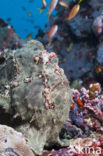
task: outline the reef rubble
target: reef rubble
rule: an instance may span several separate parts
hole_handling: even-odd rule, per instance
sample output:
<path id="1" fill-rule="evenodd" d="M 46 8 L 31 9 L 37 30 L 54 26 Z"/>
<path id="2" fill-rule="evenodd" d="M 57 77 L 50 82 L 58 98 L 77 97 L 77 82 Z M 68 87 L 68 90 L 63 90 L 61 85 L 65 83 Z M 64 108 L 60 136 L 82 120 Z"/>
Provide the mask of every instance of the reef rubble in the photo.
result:
<path id="1" fill-rule="evenodd" d="M 10 155 L 15 156 L 34 156 L 34 154 L 30 148 L 29 147 L 25 138 L 20 132 L 16 132 L 13 128 L 3 125 L 0 125 L 0 156 L 12 156 Z"/>

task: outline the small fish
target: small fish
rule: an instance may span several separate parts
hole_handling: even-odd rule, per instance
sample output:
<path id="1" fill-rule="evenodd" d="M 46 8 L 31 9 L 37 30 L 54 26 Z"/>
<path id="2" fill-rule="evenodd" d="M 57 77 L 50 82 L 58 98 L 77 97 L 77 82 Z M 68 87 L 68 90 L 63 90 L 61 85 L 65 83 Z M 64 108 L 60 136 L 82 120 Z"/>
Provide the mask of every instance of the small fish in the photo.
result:
<path id="1" fill-rule="evenodd" d="M 79 3 L 80 4 L 83 0 L 79 0 L 78 4 Z"/>
<path id="2" fill-rule="evenodd" d="M 74 110 L 75 106 L 72 104 L 70 108 L 70 110 Z"/>
<path id="3" fill-rule="evenodd" d="M 67 52 L 70 52 L 71 48 L 72 50 L 73 44 L 74 43 L 70 43 L 69 45 L 70 46 L 66 48 Z"/>
<path id="4" fill-rule="evenodd" d="M 70 12 L 68 17 L 67 18 L 68 22 L 69 21 L 76 16 L 80 8 L 80 5 L 78 4 L 76 4 L 72 9 Z"/>
<path id="5" fill-rule="evenodd" d="M 51 0 L 51 3 L 50 4 L 48 13 L 49 15 L 50 16 L 52 12 L 53 12 L 57 5 L 58 1 L 59 0 Z"/>
<path id="6" fill-rule="evenodd" d="M 41 10 L 40 11 L 40 15 L 44 9 L 45 9 L 47 5 L 46 0 L 42 0 L 42 7 L 37 9 Z"/>
<path id="7" fill-rule="evenodd" d="M 30 11 L 29 13 L 28 13 L 31 18 L 32 16 L 31 12 Z"/>
<path id="8" fill-rule="evenodd" d="M 26 36 L 27 39 L 32 38 L 30 37 L 34 34 L 32 33 L 34 32 L 30 33 Z"/>
<path id="9" fill-rule="evenodd" d="M 31 124 L 35 119 L 35 117 L 33 116 L 30 121 Z"/>
<path id="10" fill-rule="evenodd" d="M 46 0 L 42 0 L 43 7 L 42 5 L 42 7 L 46 8 L 47 5 Z"/>
<path id="11" fill-rule="evenodd" d="M 51 39 L 53 38 L 56 33 L 58 29 L 58 25 L 53 25 L 48 33 L 48 38 Z"/>
<path id="12" fill-rule="evenodd" d="M 68 8 L 68 3 L 64 1 L 59 1 L 59 4 L 64 7 L 67 8 Z"/>
<path id="13" fill-rule="evenodd" d="M 79 98 L 77 98 L 77 102 L 76 100 L 78 106 L 81 107 L 85 106 L 84 105 L 81 99 Z"/>
<path id="14" fill-rule="evenodd" d="M 22 6 L 22 8 L 25 12 L 26 10 L 26 8 Z"/>
<path id="15" fill-rule="evenodd" d="M 7 21 L 10 22 L 11 20 L 10 16 L 9 18 L 8 16 Z"/>

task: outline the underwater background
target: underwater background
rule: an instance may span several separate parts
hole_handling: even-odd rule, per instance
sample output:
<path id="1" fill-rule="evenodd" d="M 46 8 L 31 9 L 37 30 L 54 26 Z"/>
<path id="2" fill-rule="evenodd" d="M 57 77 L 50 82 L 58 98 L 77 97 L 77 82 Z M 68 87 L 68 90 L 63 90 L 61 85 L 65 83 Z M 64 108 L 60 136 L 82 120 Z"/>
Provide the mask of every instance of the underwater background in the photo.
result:
<path id="1" fill-rule="evenodd" d="M 22 156 L 92 156 L 103 156 L 103 0 L 1 0 L 0 3 L 0 156 Z"/>
<path id="2" fill-rule="evenodd" d="M 44 29 L 46 24 L 48 23 L 48 17 L 47 13 L 48 9 L 47 8 L 42 12 L 44 13 L 40 14 L 40 10 L 37 8 L 41 8 L 42 6 L 42 1 L 40 0 L 7 0 L 1 0 L 0 3 L 0 18 L 4 19 L 8 24 L 12 25 L 17 34 L 22 38 L 25 39 L 28 34 L 32 33 L 32 38 L 35 38 L 36 34 L 37 36 L 38 29 Z M 49 5 L 50 4 L 50 0 L 48 0 L 47 4 Z"/>

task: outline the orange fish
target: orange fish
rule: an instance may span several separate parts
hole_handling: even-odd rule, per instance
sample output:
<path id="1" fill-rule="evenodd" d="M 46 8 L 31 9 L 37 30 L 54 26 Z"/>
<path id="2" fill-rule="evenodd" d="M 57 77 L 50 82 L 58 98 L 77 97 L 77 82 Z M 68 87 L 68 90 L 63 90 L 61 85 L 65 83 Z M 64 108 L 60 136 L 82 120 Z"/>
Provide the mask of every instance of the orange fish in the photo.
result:
<path id="1" fill-rule="evenodd" d="M 52 12 L 53 12 L 57 5 L 58 1 L 59 0 L 51 0 L 51 3 L 50 4 L 48 13 L 49 15 L 50 16 Z"/>
<path id="2" fill-rule="evenodd" d="M 70 110 L 74 110 L 75 106 L 72 104 L 70 108 Z"/>
<path id="3" fill-rule="evenodd" d="M 76 16 L 80 8 L 80 5 L 78 4 L 76 4 L 72 9 L 70 12 L 68 17 L 67 18 L 68 22 L 69 21 Z"/>
<path id="4" fill-rule="evenodd" d="M 64 1 L 59 1 L 59 4 L 64 7 L 67 8 L 68 8 L 68 3 Z"/>
<path id="5" fill-rule="evenodd" d="M 30 33 L 25 37 L 28 39 L 32 37 L 33 33 L 34 32 Z"/>
<path id="6" fill-rule="evenodd" d="M 42 7 L 38 9 L 40 9 L 40 13 L 42 13 L 42 12 L 46 7 L 47 5 L 46 0 L 42 0 Z"/>
<path id="7" fill-rule="evenodd" d="M 42 7 L 46 8 L 47 5 L 46 0 L 42 0 L 43 7 L 42 5 Z"/>
<path id="8" fill-rule="evenodd" d="M 51 39 L 53 38 L 56 33 L 58 29 L 58 25 L 53 25 L 48 33 L 48 38 Z"/>
<path id="9" fill-rule="evenodd" d="M 31 12 L 30 11 L 28 14 L 31 18 L 32 16 Z"/>
<path id="10" fill-rule="evenodd" d="M 84 105 L 80 98 L 77 98 L 77 102 L 76 100 L 78 106 L 81 107 L 85 106 Z"/>

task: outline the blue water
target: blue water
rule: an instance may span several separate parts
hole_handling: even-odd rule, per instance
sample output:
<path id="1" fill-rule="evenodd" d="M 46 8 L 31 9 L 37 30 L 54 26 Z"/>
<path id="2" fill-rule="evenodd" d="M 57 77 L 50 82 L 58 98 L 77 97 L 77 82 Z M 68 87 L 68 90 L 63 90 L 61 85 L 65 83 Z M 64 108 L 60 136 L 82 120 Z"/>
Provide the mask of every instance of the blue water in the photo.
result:
<path id="1" fill-rule="evenodd" d="M 22 38 L 25 39 L 26 37 L 29 33 L 33 33 L 32 39 L 33 37 L 34 39 L 37 33 L 39 28 L 43 29 L 41 30 L 45 29 L 45 24 L 49 23 L 48 22 L 48 16 L 47 14 L 48 8 L 45 9 L 42 14 L 40 14 L 40 10 L 37 8 L 41 8 L 42 4 L 42 0 L 0 0 L 0 18 L 1 18 L 6 22 L 11 25 L 12 25 L 17 34 Z M 49 5 L 51 0 L 47 0 L 47 4 Z M 32 17 L 30 16 L 29 15 L 29 11 L 32 15 Z"/>

